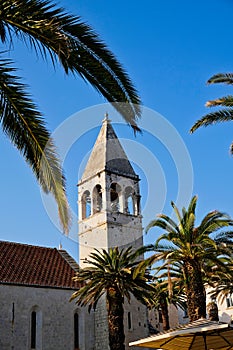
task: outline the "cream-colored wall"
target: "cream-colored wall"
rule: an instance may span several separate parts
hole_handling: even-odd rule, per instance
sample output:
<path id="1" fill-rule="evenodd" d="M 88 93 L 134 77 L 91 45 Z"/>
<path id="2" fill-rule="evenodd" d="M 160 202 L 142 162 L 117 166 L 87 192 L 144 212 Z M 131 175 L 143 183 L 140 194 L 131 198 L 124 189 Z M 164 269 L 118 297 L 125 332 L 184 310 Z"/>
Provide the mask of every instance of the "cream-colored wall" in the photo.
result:
<path id="1" fill-rule="evenodd" d="M 231 323 L 233 320 L 233 307 L 227 307 L 226 300 L 224 300 L 223 303 L 218 303 L 218 306 L 219 320 L 223 322 Z"/>
<path id="2" fill-rule="evenodd" d="M 38 339 L 36 350 L 74 350 L 74 312 L 78 309 L 75 303 L 68 301 L 73 291 L 51 288 L 39 288 L 10 285 L 0 285 L 0 350 L 7 350 L 13 349 L 18 350 L 24 350 L 31 349 L 30 344 L 30 318 L 32 309 L 36 307 L 36 311 L 40 313 L 41 317 L 41 340 Z M 93 329 L 91 316 L 87 312 L 85 308 L 78 310 L 79 318 L 80 350 L 93 350 Z"/>
<path id="3" fill-rule="evenodd" d="M 232 320 L 233 322 L 233 306 L 228 307 L 227 305 L 226 298 L 223 298 L 222 294 L 221 296 L 220 294 L 216 300 L 216 301 L 218 308 L 219 321 L 230 323 Z M 208 303 L 212 301 L 212 299 L 210 293 L 213 289 L 211 288 L 207 288 L 207 299 L 206 303 L 208 306 Z M 233 294 L 232 296 L 232 302 L 233 300 Z"/>
<path id="4" fill-rule="evenodd" d="M 132 215 L 120 212 L 112 212 L 110 206 L 110 198 L 109 196 L 111 183 L 114 182 L 120 184 L 123 194 L 125 188 L 129 186 L 135 188 L 135 192 L 139 194 L 138 184 L 134 182 L 134 180 L 125 178 L 116 174 L 108 175 L 104 172 L 103 172 L 79 184 L 78 202 L 79 214 L 79 254 L 80 266 L 83 267 L 83 262 L 90 254 L 95 249 L 106 249 L 117 246 L 120 247 L 127 247 L 132 245 L 135 249 L 143 245 L 142 234 L 142 219 L 141 215 Z M 82 220 L 82 206 L 81 199 L 83 194 L 87 189 L 90 193 L 92 198 L 93 189 L 98 184 L 102 186 L 102 193 L 103 209 L 99 212 L 94 214 L 92 209 L 92 215 Z"/>

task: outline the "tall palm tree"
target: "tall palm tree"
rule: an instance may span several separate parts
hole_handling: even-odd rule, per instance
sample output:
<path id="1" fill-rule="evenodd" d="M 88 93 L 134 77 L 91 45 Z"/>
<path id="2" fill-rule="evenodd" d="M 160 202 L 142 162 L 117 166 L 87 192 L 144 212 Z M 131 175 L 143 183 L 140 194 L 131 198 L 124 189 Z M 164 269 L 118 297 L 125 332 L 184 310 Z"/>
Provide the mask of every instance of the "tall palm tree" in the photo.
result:
<path id="1" fill-rule="evenodd" d="M 148 305 L 149 308 L 158 310 L 161 312 L 161 316 L 163 329 L 164 331 L 170 329 L 169 310 L 169 305 L 174 304 L 172 305 L 179 306 L 180 306 L 179 300 L 179 296 L 175 294 L 177 293 L 175 292 L 179 290 L 174 291 L 173 296 L 169 295 L 169 288 L 167 282 L 167 281 L 158 280 L 156 279 L 153 283 L 154 291 L 152 297 L 152 303 Z M 183 309 L 183 305 L 182 303 L 182 307 Z"/>
<path id="2" fill-rule="evenodd" d="M 173 263 L 171 266 L 170 262 L 167 262 L 165 269 L 163 265 L 155 267 L 155 274 L 153 280 L 153 284 L 154 290 L 152 298 L 152 305 L 149 305 L 150 308 L 160 309 L 162 318 L 163 330 L 167 330 L 170 329 L 169 310 L 169 305 L 173 305 L 182 309 L 186 310 L 187 306 L 186 301 L 186 297 L 184 293 L 184 288 L 182 275 L 180 265 L 179 263 Z"/>
<path id="3" fill-rule="evenodd" d="M 154 293 L 152 299 L 152 305 L 149 305 L 149 309 L 150 308 L 160 309 L 163 326 L 163 330 L 167 330 L 170 329 L 169 310 L 169 305 L 173 305 L 183 310 L 187 309 L 186 297 L 184 291 L 183 277 L 182 274 L 180 264 L 179 262 L 171 264 L 168 259 L 165 264 L 161 264 L 155 267 L 154 268 L 155 272 L 153 280 Z M 158 254 L 154 260 L 161 260 L 161 254 Z"/>
<path id="4" fill-rule="evenodd" d="M 67 74 L 76 74 L 88 82 L 116 108 L 135 131 L 139 130 L 136 123 L 140 112 L 140 99 L 130 79 L 121 65 L 111 52 L 88 25 L 81 21 L 80 17 L 69 14 L 49 0 L 1 0 L 0 5 L 0 40 L 6 47 L 5 53 L 12 49 L 14 40 L 20 40 L 35 50 L 37 55 L 46 59 L 50 58 L 54 67 L 58 62 Z M 50 139 L 50 134 L 45 125 L 43 117 L 27 91 L 27 87 L 21 81 L 17 74 L 12 61 L 3 57 L 4 52 L 1 52 L 0 63 L 0 120 L 3 130 L 18 149 L 31 167 L 44 191 L 52 193 L 57 201 L 61 222 L 65 233 L 69 228 L 69 211 L 65 193 L 65 182 L 53 142 Z"/>
<path id="5" fill-rule="evenodd" d="M 233 233 L 225 232 L 218 233 L 217 231 L 222 228 L 233 225 L 233 221 L 224 213 L 217 211 L 213 211 L 209 213 L 204 217 L 199 226 L 195 227 L 195 213 L 197 200 L 197 196 L 193 196 L 187 210 L 184 207 L 181 214 L 173 202 L 171 203 L 177 218 L 177 223 L 171 218 L 164 214 L 160 214 L 158 219 L 151 221 L 147 228 L 147 231 L 153 227 L 158 227 L 166 231 L 155 241 L 156 259 L 164 262 L 164 268 L 168 264 L 179 263 L 181 267 L 187 300 L 188 314 L 191 322 L 202 317 L 206 317 L 206 299 L 204 283 L 205 272 L 207 275 L 206 267 L 216 267 L 225 271 L 227 268 L 225 262 L 232 255 L 233 249 L 233 245 L 231 239 Z M 215 236 L 211 236 L 214 232 Z"/>
<path id="6" fill-rule="evenodd" d="M 148 283 L 151 279 L 147 266 L 148 263 L 143 260 L 138 260 L 139 253 L 140 255 L 142 250 L 132 251 L 131 247 L 121 250 L 117 248 L 110 248 L 108 253 L 106 250 L 100 251 L 96 250 L 90 254 L 90 258 L 85 261 L 88 265 L 86 268 L 80 269 L 74 279 L 83 286 L 71 296 L 71 300 L 75 299 L 77 304 L 83 306 L 88 305 L 90 310 L 95 309 L 100 298 L 106 294 L 106 299 L 108 316 L 109 338 L 109 345 L 111 350 L 125 350 L 124 340 L 125 340 L 123 321 L 123 317 L 124 311 L 123 306 L 125 297 L 130 303 L 131 295 L 146 305 L 149 301 L 153 287 Z"/>
<path id="7" fill-rule="evenodd" d="M 206 102 L 206 107 L 216 107 L 220 106 L 225 108 L 207 114 L 197 121 L 195 123 L 190 130 L 191 134 L 197 129 L 202 126 L 206 126 L 217 123 L 221 122 L 232 121 L 233 119 L 233 95 L 229 95 Z M 223 83 L 233 85 L 233 73 L 220 73 L 211 77 L 207 82 L 209 84 L 216 84 Z M 233 143 L 231 143 L 230 148 L 230 153 L 233 154 Z"/>

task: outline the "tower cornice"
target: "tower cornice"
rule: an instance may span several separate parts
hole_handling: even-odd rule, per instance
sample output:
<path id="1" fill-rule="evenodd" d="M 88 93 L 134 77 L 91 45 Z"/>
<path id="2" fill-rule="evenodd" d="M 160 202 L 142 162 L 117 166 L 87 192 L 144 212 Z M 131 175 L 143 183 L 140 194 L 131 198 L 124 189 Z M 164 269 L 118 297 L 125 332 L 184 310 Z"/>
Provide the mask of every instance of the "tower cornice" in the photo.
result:
<path id="1" fill-rule="evenodd" d="M 133 175 L 134 174 L 124 173 L 116 170 L 109 167 L 105 167 L 105 168 L 93 174 L 89 177 L 84 179 L 81 178 L 77 185 L 78 186 L 82 185 L 83 184 L 96 177 L 96 176 L 100 176 L 100 174 L 105 173 L 109 175 L 114 174 L 114 175 L 118 175 L 123 177 L 132 179 L 137 182 L 138 182 L 141 180 L 137 174 Z"/>

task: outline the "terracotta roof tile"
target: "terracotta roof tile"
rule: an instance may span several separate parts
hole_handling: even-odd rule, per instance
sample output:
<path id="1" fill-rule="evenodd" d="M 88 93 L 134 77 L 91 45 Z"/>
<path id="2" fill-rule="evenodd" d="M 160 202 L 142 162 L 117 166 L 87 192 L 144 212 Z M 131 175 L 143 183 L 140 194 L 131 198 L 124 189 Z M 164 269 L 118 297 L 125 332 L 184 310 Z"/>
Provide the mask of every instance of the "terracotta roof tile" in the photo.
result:
<path id="1" fill-rule="evenodd" d="M 66 251 L 60 251 L 55 248 L 50 248 L 28 245 L 11 242 L 0 241 L 0 284 L 7 283 L 25 285 L 64 288 L 77 289 L 78 285 L 72 279 L 75 275 L 75 262 Z M 78 268 L 77 263 L 76 268 Z M 72 265 L 70 262 L 71 259 Z"/>

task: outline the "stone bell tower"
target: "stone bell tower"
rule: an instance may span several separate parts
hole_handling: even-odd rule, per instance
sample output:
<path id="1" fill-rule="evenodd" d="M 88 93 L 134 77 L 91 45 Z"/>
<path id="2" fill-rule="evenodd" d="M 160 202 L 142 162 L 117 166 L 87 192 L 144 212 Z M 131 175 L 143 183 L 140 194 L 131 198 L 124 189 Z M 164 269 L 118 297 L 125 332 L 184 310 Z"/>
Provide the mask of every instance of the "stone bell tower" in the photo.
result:
<path id="1" fill-rule="evenodd" d="M 140 206 L 139 177 L 135 172 L 126 155 L 117 137 L 109 119 L 106 115 L 94 146 L 81 179 L 78 184 L 79 235 L 79 258 L 81 267 L 85 267 L 84 261 L 95 248 L 100 250 L 118 246 L 119 248 L 130 247 L 137 248 L 143 246 L 142 227 L 142 217 L 140 211 Z M 128 342 L 148 335 L 147 318 L 147 312 L 145 307 L 133 299 L 130 304 L 125 303 L 125 321 L 126 349 L 128 349 Z M 106 309 L 99 302 L 99 306 L 95 313 L 95 350 L 104 349 L 108 349 L 108 333 Z"/>

